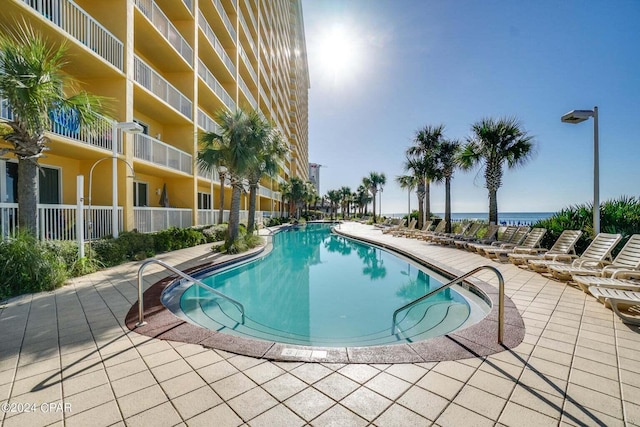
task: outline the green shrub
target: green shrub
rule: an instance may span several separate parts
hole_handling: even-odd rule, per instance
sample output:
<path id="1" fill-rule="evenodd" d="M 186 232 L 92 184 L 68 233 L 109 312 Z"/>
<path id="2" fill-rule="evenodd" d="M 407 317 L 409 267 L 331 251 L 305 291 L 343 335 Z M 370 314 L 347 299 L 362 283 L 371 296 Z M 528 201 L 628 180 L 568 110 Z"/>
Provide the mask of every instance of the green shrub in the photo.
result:
<path id="1" fill-rule="evenodd" d="M 116 240 L 117 244 L 121 246 L 124 252 L 126 259 L 133 260 L 141 260 L 155 255 L 154 246 L 154 237 L 150 234 L 140 233 L 135 231 L 133 232 L 123 232 Z"/>
<path id="2" fill-rule="evenodd" d="M 16 295 L 33 292 L 50 291 L 62 285 L 66 278 L 66 270 L 63 258 L 29 234 L 21 233 L 14 239 L 7 239 L 0 242 L 0 300 Z"/>
<path id="3" fill-rule="evenodd" d="M 77 242 L 73 241 L 67 241 L 51 240 L 42 242 L 42 243 L 48 250 L 58 254 L 66 265 L 68 270 L 71 270 L 72 265 L 78 260 L 78 247 Z"/>
<path id="4" fill-rule="evenodd" d="M 72 277 L 76 277 L 84 275 L 93 273 L 105 267 L 103 263 L 102 263 L 94 257 L 85 257 L 77 259 L 71 265 L 67 267 L 69 273 Z"/>
<path id="5" fill-rule="evenodd" d="M 127 259 L 125 250 L 116 239 L 110 238 L 100 239 L 92 242 L 92 249 L 95 253 L 97 258 L 104 266 L 109 267 L 121 264 Z"/>
<path id="6" fill-rule="evenodd" d="M 214 226 L 203 229 L 202 233 L 207 243 L 211 243 L 225 240 L 227 233 L 228 228 L 228 224 L 220 224 Z"/>

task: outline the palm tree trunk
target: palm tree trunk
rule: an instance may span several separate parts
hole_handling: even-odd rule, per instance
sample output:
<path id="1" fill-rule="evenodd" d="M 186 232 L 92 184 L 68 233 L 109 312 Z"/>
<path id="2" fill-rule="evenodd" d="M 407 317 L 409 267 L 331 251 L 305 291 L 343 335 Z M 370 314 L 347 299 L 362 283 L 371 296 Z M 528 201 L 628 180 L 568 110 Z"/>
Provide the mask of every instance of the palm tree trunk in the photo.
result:
<path id="1" fill-rule="evenodd" d="M 247 228 L 247 232 L 251 234 L 254 230 L 255 220 L 256 206 L 256 202 L 258 187 L 258 183 L 250 183 L 249 204 L 248 221 Z"/>
<path id="2" fill-rule="evenodd" d="M 38 226 L 38 211 L 37 207 L 38 195 L 38 167 L 35 162 L 28 160 L 19 160 L 18 165 L 18 222 L 20 229 L 25 231 L 34 236 L 37 236 Z"/>
<path id="3" fill-rule="evenodd" d="M 430 184 L 429 180 L 426 180 L 425 183 L 425 199 L 424 197 L 425 203 L 424 201 L 425 206 L 426 220 L 430 220 L 431 215 L 430 206 Z"/>
<path id="4" fill-rule="evenodd" d="M 224 174 L 220 174 L 220 192 L 219 201 L 220 199 L 219 213 L 218 224 L 220 224 L 223 222 L 224 204 L 225 195 L 224 182 L 224 178 L 225 180 Z"/>
<path id="5" fill-rule="evenodd" d="M 498 224 L 498 218 L 497 195 L 497 189 L 489 189 L 489 224 Z"/>
<path id="6" fill-rule="evenodd" d="M 226 244 L 228 246 L 234 242 L 238 238 L 239 230 L 239 215 L 241 200 L 241 195 L 243 187 L 241 181 L 237 179 L 232 178 L 231 180 L 232 194 L 230 212 L 228 230 L 227 240 Z"/>
<path id="7" fill-rule="evenodd" d="M 446 233 L 451 233 L 452 226 L 451 221 L 451 178 L 447 176 L 445 179 L 445 215 L 444 220 L 446 221 L 445 230 Z"/>
<path id="8" fill-rule="evenodd" d="M 424 197 L 425 195 L 424 180 L 420 180 L 417 187 L 418 209 L 419 213 L 418 222 L 418 229 L 422 229 L 424 225 Z"/>
<path id="9" fill-rule="evenodd" d="M 377 191 L 373 190 L 375 191 L 372 191 L 373 213 L 373 222 L 376 223 L 376 197 Z"/>

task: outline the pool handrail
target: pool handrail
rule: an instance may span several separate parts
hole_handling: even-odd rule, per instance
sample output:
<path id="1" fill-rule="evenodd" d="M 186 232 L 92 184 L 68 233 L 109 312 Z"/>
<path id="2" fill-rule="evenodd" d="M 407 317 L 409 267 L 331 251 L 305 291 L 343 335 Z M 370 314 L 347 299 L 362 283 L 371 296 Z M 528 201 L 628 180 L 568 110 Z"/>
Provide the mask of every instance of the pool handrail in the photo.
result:
<path id="1" fill-rule="evenodd" d="M 144 269 L 151 264 L 157 264 L 185 279 L 191 281 L 195 284 L 227 300 L 236 306 L 242 314 L 242 324 L 244 324 L 245 318 L 245 311 L 244 307 L 241 303 L 203 283 L 189 275 L 162 261 L 157 259 L 149 259 L 141 265 L 138 271 L 138 286 L 139 310 L 138 323 L 136 323 L 135 327 L 143 326 L 147 324 L 144 320 L 143 284 L 142 278 Z"/>
<path id="2" fill-rule="evenodd" d="M 504 324 L 504 280 L 502 274 L 496 267 L 485 265 L 476 268 L 464 274 L 453 279 L 446 284 L 410 302 L 395 310 L 393 314 L 391 334 L 396 334 L 396 318 L 398 313 L 405 310 L 410 307 L 451 286 L 458 283 L 481 270 L 486 269 L 493 271 L 498 278 L 499 284 L 498 315 L 498 343 L 503 344 Z"/>

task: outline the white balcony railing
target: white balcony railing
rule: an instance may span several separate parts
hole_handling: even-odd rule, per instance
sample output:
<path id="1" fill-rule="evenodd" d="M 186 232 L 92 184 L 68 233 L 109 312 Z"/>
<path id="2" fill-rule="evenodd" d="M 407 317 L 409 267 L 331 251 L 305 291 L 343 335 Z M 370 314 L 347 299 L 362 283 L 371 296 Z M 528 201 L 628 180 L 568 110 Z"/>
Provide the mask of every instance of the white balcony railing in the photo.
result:
<path id="1" fill-rule="evenodd" d="M 249 100 L 250 103 L 253 108 L 257 108 L 257 102 L 253 95 L 251 93 L 248 87 L 242 78 L 242 77 L 238 76 L 239 85 L 246 96 Z"/>
<path id="2" fill-rule="evenodd" d="M 192 0 L 182 0 L 185 5 L 192 14 L 193 14 L 193 4 Z"/>
<path id="3" fill-rule="evenodd" d="M 233 25 L 230 20 L 223 6 L 222 5 L 220 0 L 212 0 L 213 4 L 220 15 L 223 21 L 225 27 L 229 33 L 235 44 L 236 36 L 236 32 Z M 236 8 L 237 10 L 237 3 Z M 202 20 L 202 14 L 201 17 Z"/>
<path id="4" fill-rule="evenodd" d="M 190 174 L 192 171 L 192 156 L 189 154 L 154 138 L 144 134 L 134 134 L 134 158 L 147 161 L 159 165 Z"/>
<path id="5" fill-rule="evenodd" d="M 170 105 L 179 112 L 190 119 L 192 118 L 192 102 L 172 85 L 141 59 L 137 55 L 134 58 L 134 80 L 142 86 L 150 91 L 164 101 Z"/>
<path id="6" fill-rule="evenodd" d="M 112 150 L 112 140 L 114 123 L 106 118 L 102 118 L 97 121 L 91 130 L 80 128 L 76 118 L 70 114 L 53 114 L 53 118 L 50 132 L 76 141 L 85 144 L 90 145 L 110 151 Z M 13 114 L 6 99 L 0 98 L 0 119 L 13 120 Z M 118 145 L 118 152 L 122 153 L 122 147 L 120 143 Z"/>
<path id="7" fill-rule="evenodd" d="M 71 0 L 22 0 L 28 5 L 48 20 L 58 26 L 75 39 L 120 70 L 123 71 L 123 43 L 79 6 Z"/>
<path id="8" fill-rule="evenodd" d="M 153 25 L 162 35 L 179 53 L 190 65 L 193 65 L 193 50 L 188 43 L 162 11 L 158 5 L 152 0 L 135 0 L 135 3 L 139 10 L 151 21 Z"/>
<path id="9" fill-rule="evenodd" d="M 255 82 L 257 82 L 257 75 L 254 68 L 250 62 L 248 57 L 242 46 L 239 46 L 239 52 L 240 56 L 244 62 L 248 69 Z"/>
<path id="10" fill-rule="evenodd" d="M 202 30 L 207 38 L 214 49 L 218 54 L 232 75 L 235 75 L 236 71 L 236 67 L 212 29 L 208 23 L 202 12 L 200 10 L 199 15 L 199 25 Z"/>
<path id="11" fill-rule="evenodd" d="M 192 226 L 192 210 L 181 208 L 163 208 L 141 207 L 134 207 L 134 227 L 140 232 L 144 233 L 157 232 L 172 227 L 184 228 Z"/>
<path id="12" fill-rule="evenodd" d="M 249 30 L 242 12 L 241 11 L 239 15 L 240 17 L 240 23 L 245 32 L 250 48 L 253 54 L 256 55 L 256 50 L 255 45 L 252 39 L 252 35 L 250 31 Z"/>
<path id="13" fill-rule="evenodd" d="M 269 100 L 269 99 L 267 95 L 265 90 L 263 89 L 262 85 L 259 85 L 259 93 L 268 104 Z"/>
<path id="14" fill-rule="evenodd" d="M 38 237 L 42 240 L 77 240 L 76 230 L 77 206 L 57 204 L 53 205 L 38 204 Z M 104 237 L 113 234 L 112 225 L 112 207 L 100 206 L 92 206 L 90 211 L 88 206 L 83 206 L 84 220 L 84 239 L 89 240 Z M 0 203 L 0 238 L 15 237 L 18 226 L 18 203 Z M 122 207 L 118 207 L 119 224 L 122 224 L 123 212 Z"/>
<path id="15" fill-rule="evenodd" d="M 221 133 L 221 129 L 219 125 L 207 114 L 198 107 L 198 124 L 201 128 L 207 132 L 213 132 L 219 134 Z"/>
<path id="16" fill-rule="evenodd" d="M 257 32 L 257 25 L 253 11 L 250 4 L 248 0 L 245 0 L 245 5 L 247 9 L 250 20 L 251 21 L 254 28 Z"/>
<path id="17" fill-rule="evenodd" d="M 236 105 L 234 101 L 231 97 L 218 81 L 201 60 L 199 60 L 198 74 L 203 80 L 222 101 L 227 107 L 231 111 L 236 111 Z"/>

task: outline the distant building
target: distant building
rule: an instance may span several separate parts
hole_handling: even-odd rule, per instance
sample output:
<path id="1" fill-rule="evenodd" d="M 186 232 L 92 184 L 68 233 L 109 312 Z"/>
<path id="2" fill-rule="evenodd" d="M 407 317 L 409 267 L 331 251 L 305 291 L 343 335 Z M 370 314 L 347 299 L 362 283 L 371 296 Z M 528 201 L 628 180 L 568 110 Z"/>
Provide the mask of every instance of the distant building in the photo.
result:
<path id="1" fill-rule="evenodd" d="M 309 163 L 309 181 L 311 181 L 316 189 L 316 190 L 320 195 L 320 169 L 322 165 L 314 163 Z"/>

